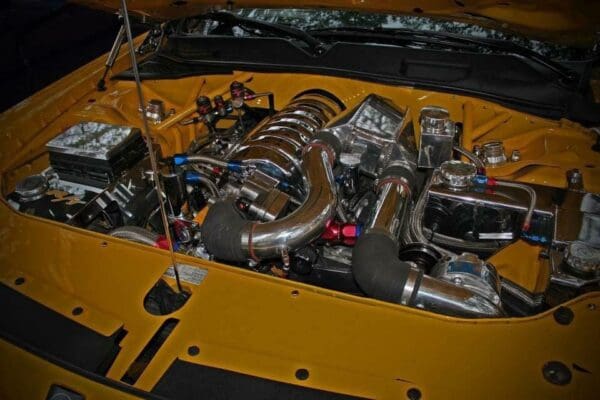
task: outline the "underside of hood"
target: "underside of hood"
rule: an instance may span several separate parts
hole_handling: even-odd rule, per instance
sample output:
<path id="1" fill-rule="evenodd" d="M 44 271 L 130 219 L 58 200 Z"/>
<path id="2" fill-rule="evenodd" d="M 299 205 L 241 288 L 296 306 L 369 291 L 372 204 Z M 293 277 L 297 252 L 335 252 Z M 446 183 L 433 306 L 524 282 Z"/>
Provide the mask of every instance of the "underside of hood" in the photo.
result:
<path id="1" fill-rule="evenodd" d="M 573 45 L 588 46 L 594 43 L 600 30 L 600 2 L 580 0 L 526 0 L 517 2 L 511 1 L 485 0 L 422 0 L 418 1 L 396 0 L 309 0 L 301 3 L 285 0 L 160 0 L 128 0 L 129 13 L 141 15 L 149 19 L 164 20 L 199 14 L 209 9 L 240 8 L 316 8 L 349 9 L 365 12 L 379 12 L 393 14 L 421 15 L 471 23 L 490 28 L 513 32 L 527 37 Z M 120 0 L 76 0 L 74 1 L 91 7 L 114 11 L 120 7 Z"/>

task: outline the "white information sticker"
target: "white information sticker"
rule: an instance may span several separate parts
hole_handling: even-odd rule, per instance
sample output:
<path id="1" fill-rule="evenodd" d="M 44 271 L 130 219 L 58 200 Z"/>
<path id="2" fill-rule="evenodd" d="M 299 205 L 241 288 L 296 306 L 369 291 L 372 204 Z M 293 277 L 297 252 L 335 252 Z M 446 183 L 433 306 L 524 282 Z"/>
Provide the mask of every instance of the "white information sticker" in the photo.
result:
<path id="1" fill-rule="evenodd" d="M 208 273 L 206 269 L 196 267 L 183 264 L 177 264 L 177 268 L 179 273 L 179 277 L 182 282 L 186 282 L 191 284 L 198 285 L 203 281 Z M 171 266 L 165 271 L 164 276 L 175 279 L 175 274 L 173 266 Z"/>

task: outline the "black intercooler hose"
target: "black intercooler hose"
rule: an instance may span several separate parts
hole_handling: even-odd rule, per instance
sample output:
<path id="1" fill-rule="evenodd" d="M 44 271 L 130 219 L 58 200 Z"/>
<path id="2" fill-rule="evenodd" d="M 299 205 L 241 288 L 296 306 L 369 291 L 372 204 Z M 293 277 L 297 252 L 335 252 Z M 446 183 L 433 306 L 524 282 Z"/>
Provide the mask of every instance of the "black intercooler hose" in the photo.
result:
<path id="1" fill-rule="evenodd" d="M 401 299 L 408 277 L 411 268 L 409 264 L 398 259 L 398 253 L 399 249 L 397 243 L 386 234 L 375 232 L 369 232 L 359 237 L 352 254 L 353 259 L 352 266 L 355 279 L 362 290 L 370 296 L 382 300 L 401 304 Z"/>
<path id="2" fill-rule="evenodd" d="M 243 218 L 236 208 L 233 202 L 227 201 L 215 203 L 207 214 L 202 226 L 202 239 L 205 245 L 217 259 L 227 260 L 235 262 L 246 262 L 248 258 L 239 244 L 242 242 L 242 233 L 250 229 L 252 222 Z"/>

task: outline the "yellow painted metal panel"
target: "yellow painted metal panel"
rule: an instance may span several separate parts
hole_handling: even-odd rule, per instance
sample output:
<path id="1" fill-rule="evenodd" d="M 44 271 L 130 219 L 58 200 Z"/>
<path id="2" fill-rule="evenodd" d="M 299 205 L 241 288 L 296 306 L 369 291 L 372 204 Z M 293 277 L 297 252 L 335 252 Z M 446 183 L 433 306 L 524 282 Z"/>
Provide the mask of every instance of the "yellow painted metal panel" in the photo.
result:
<path id="1" fill-rule="evenodd" d="M 596 376 L 574 369 L 573 383 L 560 388 L 543 380 L 541 369 L 545 361 L 556 360 L 594 372 L 600 370 L 600 355 L 596 344 L 600 336 L 600 293 L 591 293 L 567 303 L 576 315 L 571 325 L 559 325 L 553 319 L 552 310 L 532 318 L 481 320 L 459 319 L 313 287 L 178 254 L 179 262 L 208 270 L 208 276 L 199 286 L 187 285 L 193 295 L 186 305 L 168 317 L 178 318 L 180 323 L 135 385 L 148 391 L 175 358 L 308 386 L 381 399 L 402 399 L 409 387 L 418 387 L 426 398 L 593 398 L 600 390 Z M 14 212 L 3 200 L 0 205 L 0 276 L 11 285 L 18 276 L 26 277 L 26 283 L 16 288 L 67 316 L 74 298 L 96 311 L 77 320 L 101 332 L 121 323 L 128 332 L 121 351 L 107 376 L 118 380 L 167 317 L 152 316 L 143 309 L 143 297 L 164 272 L 170 260 L 167 252 Z M 166 155 L 189 143 L 192 135 L 206 134 L 178 129 L 176 122 L 192 113 L 195 94 L 212 95 L 224 93 L 233 79 L 251 80 L 254 91 L 275 90 L 278 108 L 303 89 L 320 88 L 337 94 L 350 108 L 370 93 L 377 93 L 413 110 L 433 104 L 447 108 L 454 120 L 466 122 L 473 130 L 500 115 L 511 115 L 479 137 L 471 140 L 474 145 L 501 138 L 509 150 L 520 149 L 524 164 L 511 164 L 491 170 L 494 176 L 564 188 L 567 169 L 580 168 L 588 191 L 600 192 L 599 155 L 590 150 L 595 134 L 577 124 L 534 117 L 477 98 L 308 74 L 270 74 L 237 72 L 233 75 L 194 77 L 166 82 L 144 81 L 147 98 L 159 96 L 177 112 L 151 132 Z M 0 116 L 0 165 L 3 193 L 9 192 L 19 178 L 42 169 L 48 162 L 42 148 L 47 141 L 69 126 L 83 119 L 140 126 L 133 82 L 109 82 L 106 93 L 93 91 L 104 59 L 98 59 Z M 41 368 L 40 381 L 43 385 L 56 370 L 31 360 L 30 356 L 2 345 L 7 359 L 20 360 L 33 368 Z M 8 371 L 5 361 L 0 379 L 3 391 L 8 379 L 23 380 L 24 368 Z M 509 251 L 497 264 L 519 265 L 520 251 Z M 293 372 L 300 367 L 311 371 L 307 381 L 297 382 Z M 200 354 L 193 357 L 186 354 L 188 345 L 200 346 Z M 35 389 L 27 388 L 20 398 L 36 395 Z M 49 300 L 50 288 L 62 294 Z M 106 393 L 94 386 L 99 399 Z M 118 69 L 128 63 L 121 57 Z"/>

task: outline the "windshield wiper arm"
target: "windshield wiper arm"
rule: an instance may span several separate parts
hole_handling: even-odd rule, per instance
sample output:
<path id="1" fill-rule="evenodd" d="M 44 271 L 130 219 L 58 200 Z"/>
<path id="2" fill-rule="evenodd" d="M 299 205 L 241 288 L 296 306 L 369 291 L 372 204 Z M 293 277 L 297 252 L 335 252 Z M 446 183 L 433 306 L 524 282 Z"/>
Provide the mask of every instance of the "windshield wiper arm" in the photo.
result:
<path id="1" fill-rule="evenodd" d="M 446 46 L 454 48 L 470 49 L 480 47 L 495 50 L 525 58 L 538 64 L 556 74 L 566 83 L 576 82 L 578 74 L 553 60 L 527 48 L 515 43 L 498 39 L 469 37 L 457 34 L 392 28 L 379 28 L 347 27 L 346 26 L 311 30 L 309 32 L 314 36 L 338 35 L 343 36 L 359 36 L 374 39 L 396 40 L 407 43 L 420 43 Z"/>
<path id="2" fill-rule="evenodd" d="M 326 46 L 323 42 L 304 31 L 290 26 L 262 21 L 240 16 L 228 12 L 221 11 L 204 14 L 200 17 L 203 19 L 207 19 L 224 23 L 229 25 L 256 29 L 280 35 L 285 35 L 301 41 L 308 45 L 311 50 L 316 54 L 321 54 L 325 51 Z"/>

